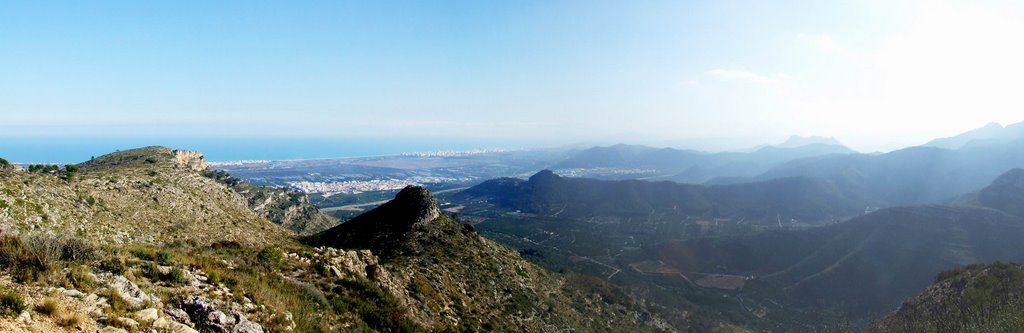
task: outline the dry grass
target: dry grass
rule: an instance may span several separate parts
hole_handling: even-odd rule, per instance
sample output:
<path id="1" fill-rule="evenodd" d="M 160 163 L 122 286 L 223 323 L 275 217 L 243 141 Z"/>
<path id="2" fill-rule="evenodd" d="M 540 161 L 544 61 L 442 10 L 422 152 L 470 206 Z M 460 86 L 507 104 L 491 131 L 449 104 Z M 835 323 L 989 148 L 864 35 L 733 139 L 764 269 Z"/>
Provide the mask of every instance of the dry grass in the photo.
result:
<path id="1" fill-rule="evenodd" d="M 57 325 L 66 328 L 70 328 L 77 327 L 82 324 L 85 320 L 82 314 L 74 313 L 62 317 L 56 321 Z"/>
<path id="2" fill-rule="evenodd" d="M 50 298 L 45 298 L 42 303 L 35 306 L 35 311 L 42 314 L 52 317 L 60 317 L 63 313 L 63 308 L 56 299 Z"/>

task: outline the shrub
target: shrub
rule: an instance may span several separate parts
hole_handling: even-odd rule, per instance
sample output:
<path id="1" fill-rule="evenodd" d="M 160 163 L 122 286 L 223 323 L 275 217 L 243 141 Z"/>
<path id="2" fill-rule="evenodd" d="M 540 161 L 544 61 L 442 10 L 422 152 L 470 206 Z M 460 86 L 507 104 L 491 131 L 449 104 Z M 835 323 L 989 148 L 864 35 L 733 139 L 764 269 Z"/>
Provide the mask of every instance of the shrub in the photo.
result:
<path id="1" fill-rule="evenodd" d="M 166 275 L 162 277 L 163 280 L 173 284 L 179 285 L 184 284 L 188 281 L 187 277 L 184 270 L 180 268 L 175 267 Z"/>
<path id="2" fill-rule="evenodd" d="M 156 261 L 157 259 L 157 250 L 147 247 L 133 247 L 130 251 L 131 254 L 138 258 L 143 260 Z"/>
<path id="3" fill-rule="evenodd" d="M 49 316 L 60 316 L 62 311 L 59 303 L 55 299 L 51 298 L 46 298 L 43 302 L 35 307 L 35 311 L 42 314 Z"/>
<path id="4" fill-rule="evenodd" d="M 111 272 L 115 274 L 123 274 L 127 271 L 127 267 L 126 258 L 119 255 L 109 257 L 101 263 L 101 268 Z"/>
<path id="5" fill-rule="evenodd" d="M 12 317 L 16 316 L 26 309 L 25 301 L 21 294 L 13 290 L 0 290 L 0 315 Z"/>
<path id="6" fill-rule="evenodd" d="M 16 279 L 20 281 L 33 281 L 43 276 L 62 261 L 80 262 L 82 263 L 90 261 L 96 256 L 96 251 L 88 244 L 78 239 L 74 238 L 42 234 L 37 234 L 24 237 L 4 236 L 0 237 L 0 265 L 13 267 L 13 272 Z"/>
<path id="7" fill-rule="evenodd" d="M 70 328 L 79 326 L 84 320 L 81 314 L 75 313 L 62 317 L 57 321 L 57 325 L 66 328 Z"/>
<path id="8" fill-rule="evenodd" d="M 172 257 L 171 253 L 165 250 L 161 250 L 156 253 L 156 261 L 161 264 L 166 265 L 168 265 L 172 263 Z"/>
<path id="9" fill-rule="evenodd" d="M 257 258 L 260 264 L 267 267 L 277 267 L 282 263 L 283 259 L 283 252 L 275 247 L 266 247 L 257 254 Z"/>
<path id="10" fill-rule="evenodd" d="M 141 271 L 142 275 L 147 278 L 153 281 L 160 280 L 161 275 L 160 271 L 158 267 L 155 263 L 150 262 L 142 266 Z"/>
<path id="11" fill-rule="evenodd" d="M 107 298 L 111 313 L 118 315 L 123 314 L 128 310 L 128 304 L 121 296 L 117 291 L 112 290 L 108 290 L 103 296 Z"/>
<path id="12" fill-rule="evenodd" d="M 73 267 L 68 271 L 67 280 L 71 287 L 84 291 L 90 291 L 96 287 L 96 281 L 90 273 L 89 267 L 82 265 L 79 266 Z"/>

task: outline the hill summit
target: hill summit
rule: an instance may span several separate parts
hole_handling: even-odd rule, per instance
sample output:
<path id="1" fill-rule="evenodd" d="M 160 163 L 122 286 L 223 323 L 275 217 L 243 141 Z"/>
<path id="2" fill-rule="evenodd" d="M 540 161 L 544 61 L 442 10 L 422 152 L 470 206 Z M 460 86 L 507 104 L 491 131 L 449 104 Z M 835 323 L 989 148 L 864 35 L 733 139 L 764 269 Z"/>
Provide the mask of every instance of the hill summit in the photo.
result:
<path id="1" fill-rule="evenodd" d="M 414 229 L 425 230 L 429 228 L 428 224 L 436 220 L 441 215 L 436 202 L 428 190 L 419 186 L 408 186 L 399 192 L 394 199 L 370 211 L 331 229 L 312 237 L 314 243 L 336 247 L 369 249 L 381 255 L 394 254 L 401 248 L 403 243 Z"/>
<path id="2" fill-rule="evenodd" d="M 980 191 L 977 198 L 978 202 L 983 206 L 1000 210 L 1012 215 L 1024 216 L 1024 169 L 1017 168 L 1009 171 L 1000 176 L 989 186 Z"/>
<path id="3" fill-rule="evenodd" d="M 417 323 L 430 328 L 454 327 L 470 331 L 518 331 L 533 332 L 559 330 L 606 331 L 674 331 L 670 325 L 632 297 L 618 291 L 603 281 L 551 273 L 525 260 L 515 251 L 479 235 L 474 228 L 441 214 L 431 193 L 423 187 L 409 186 L 399 192 L 393 200 L 340 225 L 308 238 L 307 242 L 331 248 L 369 249 L 379 260 L 370 276 L 397 298 L 398 304 L 413 310 L 411 316 Z"/>

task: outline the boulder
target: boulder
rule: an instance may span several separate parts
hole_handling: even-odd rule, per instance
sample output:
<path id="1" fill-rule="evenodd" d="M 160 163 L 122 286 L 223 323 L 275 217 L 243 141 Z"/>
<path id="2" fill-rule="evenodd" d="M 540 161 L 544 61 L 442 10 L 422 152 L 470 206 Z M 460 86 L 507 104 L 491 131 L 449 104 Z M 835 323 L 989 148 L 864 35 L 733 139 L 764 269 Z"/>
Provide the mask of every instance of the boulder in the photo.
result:
<path id="1" fill-rule="evenodd" d="M 159 311 L 154 308 L 149 308 L 143 310 L 137 311 L 134 315 L 136 320 L 141 323 L 145 324 L 149 324 L 155 322 L 159 317 Z"/>

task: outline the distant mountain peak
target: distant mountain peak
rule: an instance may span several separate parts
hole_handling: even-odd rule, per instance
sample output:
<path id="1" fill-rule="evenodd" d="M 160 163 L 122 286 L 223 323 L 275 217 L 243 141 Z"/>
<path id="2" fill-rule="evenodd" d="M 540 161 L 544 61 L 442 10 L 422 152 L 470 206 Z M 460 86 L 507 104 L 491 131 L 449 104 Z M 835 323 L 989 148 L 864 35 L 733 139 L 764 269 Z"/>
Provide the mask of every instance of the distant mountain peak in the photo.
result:
<path id="1" fill-rule="evenodd" d="M 1011 186 L 1020 188 L 1024 188 L 1024 169 L 1019 168 L 1015 168 L 1010 170 L 999 177 L 993 182 L 993 185 Z"/>
<path id="2" fill-rule="evenodd" d="M 552 171 L 547 169 L 545 169 L 538 172 L 529 178 L 529 182 L 534 183 L 548 182 L 559 179 L 560 177 Z"/>
<path id="3" fill-rule="evenodd" d="M 986 207 L 997 209 L 1012 215 L 1020 216 L 1024 216 L 1024 169 L 1015 168 L 1001 175 L 997 178 L 987 187 L 978 192 L 977 197 L 978 203 Z"/>
<path id="4" fill-rule="evenodd" d="M 792 135 L 784 143 L 774 146 L 781 148 L 794 148 L 814 144 L 820 144 L 842 146 L 840 142 L 833 137 L 811 136 L 805 137 L 797 135 Z"/>
<path id="5" fill-rule="evenodd" d="M 925 144 L 925 146 L 942 148 L 947 149 L 960 149 L 968 146 L 1007 142 L 1017 140 L 1024 138 L 1024 122 L 1005 126 L 995 122 L 991 122 L 982 127 L 971 130 L 951 137 L 934 139 Z"/>

